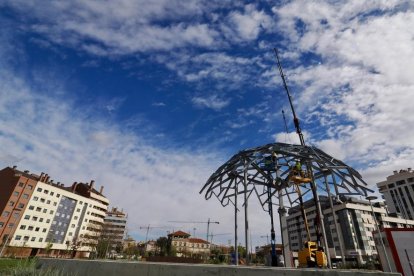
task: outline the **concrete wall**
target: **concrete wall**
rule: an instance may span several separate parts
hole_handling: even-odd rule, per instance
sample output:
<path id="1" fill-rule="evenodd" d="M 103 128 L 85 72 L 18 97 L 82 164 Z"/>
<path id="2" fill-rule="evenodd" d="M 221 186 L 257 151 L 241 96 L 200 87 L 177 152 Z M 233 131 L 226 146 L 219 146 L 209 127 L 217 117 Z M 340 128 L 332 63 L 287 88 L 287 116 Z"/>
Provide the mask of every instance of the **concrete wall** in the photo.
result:
<path id="1" fill-rule="evenodd" d="M 243 267 L 208 265 L 174 264 L 166 263 L 130 262 L 116 261 L 101 261 L 79 260 L 57 259 L 40 259 L 39 261 L 43 268 L 57 268 L 66 273 L 73 273 L 73 275 L 98 276 L 116 276 L 120 275 L 148 276 L 202 276 L 206 275 L 211 276 L 215 275 L 220 276 L 267 276 L 274 275 L 305 276 L 314 276 L 325 275 L 342 276 L 361 275 L 376 276 L 401 275 L 398 273 L 384 273 L 355 270 L 347 270 L 309 269 L 295 269 L 281 268 L 259 267 Z"/>

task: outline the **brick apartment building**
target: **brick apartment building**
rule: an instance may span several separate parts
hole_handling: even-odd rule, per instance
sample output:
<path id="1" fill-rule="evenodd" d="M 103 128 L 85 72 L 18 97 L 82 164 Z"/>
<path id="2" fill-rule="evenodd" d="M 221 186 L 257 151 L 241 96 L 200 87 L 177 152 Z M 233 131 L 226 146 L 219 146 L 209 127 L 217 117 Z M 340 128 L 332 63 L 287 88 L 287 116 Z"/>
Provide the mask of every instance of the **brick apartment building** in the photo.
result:
<path id="1" fill-rule="evenodd" d="M 94 181 L 87 183 L 74 183 L 70 186 L 66 187 L 59 182 L 53 182 L 48 174 L 42 173 L 38 175 L 25 171 L 21 171 L 16 168 L 6 167 L 0 171 L 0 256 L 59 256 L 88 257 L 95 248 L 109 203 L 108 199 L 102 195 L 103 187 L 98 192 L 94 187 Z"/>

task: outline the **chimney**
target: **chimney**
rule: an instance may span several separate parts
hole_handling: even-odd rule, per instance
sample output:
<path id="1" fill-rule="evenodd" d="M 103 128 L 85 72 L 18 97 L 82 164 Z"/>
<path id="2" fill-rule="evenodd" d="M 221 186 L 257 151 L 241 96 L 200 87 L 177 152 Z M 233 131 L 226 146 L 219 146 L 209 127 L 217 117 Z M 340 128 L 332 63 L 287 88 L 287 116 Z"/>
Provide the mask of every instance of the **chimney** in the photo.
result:
<path id="1" fill-rule="evenodd" d="M 24 173 L 29 173 L 29 170 L 25 170 Z"/>
<path id="2" fill-rule="evenodd" d="M 408 172 L 411 172 L 411 169 L 413 168 L 408 168 Z"/>
<path id="3" fill-rule="evenodd" d="M 12 170 L 16 170 L 17 168 L 17 166 L 15 164 L 12 168 L 14 169 Z"/>
<path id="4" fill-rule="evenodd" d="M 395 175 L 399 172 L 396 170 L 394 170 L 393 173 Z"/>
<path id="5" fill-rule="evenodd" d="M 55 183 L 58 185 L 56 186 L 60 186 L 60 182 Z"/>
<path id="6" fill-rule="evenodd" d="M 92 179 L 89 185 L 89 187 L 91 190 L 94 186 L 95 181 L 93 180 Z"/>
<path id="7" fill-rule="evenodd" d="M 44 174 L 42 171 L 39 179 L 39 181 L 42 181 L 44 176 Z"/>
<path id="8" fill-rule="evenodd" d="M 76 189 L 76 187 L 78 183 L 76 182 L 74 182 L 72 186 L 72 191 L 73 193 Z"/>
<path id="9" fill-rule="evenodd" d="M 102 194 L 104 187 L 105 186 L 101 186 L 100 189 L 99 193 Z"/>

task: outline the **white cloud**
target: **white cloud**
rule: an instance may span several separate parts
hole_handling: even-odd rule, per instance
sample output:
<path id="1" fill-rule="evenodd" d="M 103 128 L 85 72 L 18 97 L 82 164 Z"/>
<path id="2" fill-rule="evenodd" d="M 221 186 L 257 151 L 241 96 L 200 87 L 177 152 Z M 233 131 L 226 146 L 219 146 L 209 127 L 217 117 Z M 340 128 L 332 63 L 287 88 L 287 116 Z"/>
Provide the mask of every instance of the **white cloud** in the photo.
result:
<path id="1" fill-rule="evenodd" d="M 209 95 L 211 96 L 204 97 L 198 96 L 194 97 L 191 99 L 193 104 L 198 107 L 205 108 L 209 108 L 218 111 L 222 109 L 230 104 L 230 100 L 228 99 L 223 99 L 216 95 Z"/>
<path id="2" fill-rule="evenodd" d="M 230 36 L 237 40 L 246 41 L 251 41 L 257 39 L 261 31 L 268 29 L 272 24 L 272 18 L 263 11 L 258 11 L 254 5 L 250 4 L 246 5 L 243 13 L 237 11 L 233 12 L 228 15 L 228 24 L 230 25 L 230 29 L 227 29 L 226 35 Z"/>
<path id="3" fill-rule="evenodd" d="M 411 46 L 414 32 L 409 26 L 414 25 L 414 12 L 410 6 L 398 1 L 377 1 L 325 2 L 293 1 L 286 5 L 272 10 L 280 17 L 279 28 L 283 30 L 296 51 L 304 55 L 310 51 L 321 59 L 319 64 L 285 70 L 292 84 L 299 85 L 303 91 L 298 94 L 299 114 L 306 114 L 307 120 L 316 121 L 327 129 L 326 133 L 317 133 L 321 140 L 314 143 L 330 153 L 334 153 L 354 164 L 367 173 L 371 183 L 382 179 L 396 169 L 410 167 L 408 163 L 414 159 L 412 142 L 414 138 L 414 130 L 408 126 L 414 125 L 414 115 L 411 111 L 411 101 L 414 89 L 414 80 L 411 73 L 414 69 L 414 51 Z M 406 8 L 401 10 L 399 4 Z"/>

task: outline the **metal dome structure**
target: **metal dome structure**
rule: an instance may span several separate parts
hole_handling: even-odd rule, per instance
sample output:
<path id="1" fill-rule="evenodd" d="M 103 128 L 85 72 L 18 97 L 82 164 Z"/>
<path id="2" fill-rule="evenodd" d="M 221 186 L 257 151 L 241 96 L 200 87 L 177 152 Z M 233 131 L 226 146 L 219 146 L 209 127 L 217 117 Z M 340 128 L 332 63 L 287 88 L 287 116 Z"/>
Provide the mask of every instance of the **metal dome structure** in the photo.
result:
<path id="1" fill-rule="evenodd" d="M 199 193 L 205 193 L 205 200 L 215 196 L 223 206 L 234 205 L 234 195 L 247 193 L 248 199 L 252 194 L 256 194 L 264 210 L 268 210 L 269 190 L 272 196 L 279 191 L 285 197 L 287 205 L 293 206 L 298 203 L 297 193 L 288 176 L 296 162 L 298 161 L 311 167 L 313 172 L 312 179 L 317 186 L 319 194 L 330 194 L 334 196 L 349 195 L 359 195 L 366 196 L 368 192 L 372 192 L 357 171 L 343 162 L 312 146 L 305 146 L 280 143 L 273 143 L 241 151 L 232 157 L 212 174 Z M 305 199 L 310 196 L 310 185 L 301 184 L 300 188 Z"/>
<path id="2" fill-rule="evenodd" d="M 331 201 L 332 208 L 332 198 L 339 198 L 344 195 L 354 195 L 367 196 L 368 192 L 373 192 L 357 171 L 343 162 L 312 146 L 287 144 L 283 143 L 273 143 L 241 151 L 232 157 L 211 175 L 199 193 L 204 194 L 206 201 L 215 196 L 223 206 L 233 205 L 235 209 L 235 248 L 237 244 L 237 227 L 238 195 L 244 195 L 243 203 L 245 214 L 245 234 L 246 248 L 248 248 L 248 223 L 247 212 L 249 199 L 252 195 L 256 195 L 263 209 L 270 213 L 271 223 L 272 249 L 272 265 L 276 265 L 275 238 L 273 215 L 273 206 L 277 204 L 282 231 L 283 250 L 285 261 L 290 252 L 286 227 L 286 209 L 298 205 L 303 205 L 303 199 L 308 200 L 313 199 L 320 220 L 323 216 L 319 203 L 319 195 L 326 195 Z M 307 169 L 307 181 L 300 183 L 292 181 L 292 172 L 298 162 L 305 165 Z M 327 241 L 323 223 L 320 224 L 323 239 L 326 248 Z M 344 260 L 344 254 L 341 246 L 341 254 Z M 236 252 L 236 262 L 238 257 Z"/>

